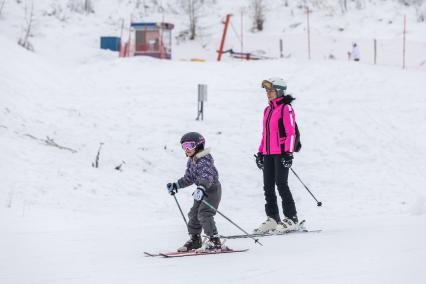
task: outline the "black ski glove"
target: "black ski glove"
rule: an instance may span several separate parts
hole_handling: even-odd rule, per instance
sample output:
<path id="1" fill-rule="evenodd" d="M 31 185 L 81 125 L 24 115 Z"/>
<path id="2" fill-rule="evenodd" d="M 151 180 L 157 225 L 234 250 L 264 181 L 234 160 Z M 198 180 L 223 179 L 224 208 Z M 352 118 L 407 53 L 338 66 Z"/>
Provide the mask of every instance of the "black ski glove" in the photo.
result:
<path id="1" fill-rule="evenodd" d="M 264 157 L 263 153 L 259 152 L 258 151 L 257 155 L 254 155 L 254 156 L 256 159 L 256 164 L 259 169 L 263 170 L 264 164 Z"/>
<path id="2" fill-rule="evenodd" d="M 174 183 L 168 183 L 167 185 L 167 189 L 170 195 L 176 195 L 174 194 L 178 193 L 178 189 L 180 188 L 179 184 L 176 182 L 172 182 Z"/>
<path id="3" fill-rule="evenodd" d="M 290 168 L 292 166 L 293 154 L 288 152 L 287 152 L 283 154 L 282 153 L 281 161 L 282 165 L 286 168 Z"/>

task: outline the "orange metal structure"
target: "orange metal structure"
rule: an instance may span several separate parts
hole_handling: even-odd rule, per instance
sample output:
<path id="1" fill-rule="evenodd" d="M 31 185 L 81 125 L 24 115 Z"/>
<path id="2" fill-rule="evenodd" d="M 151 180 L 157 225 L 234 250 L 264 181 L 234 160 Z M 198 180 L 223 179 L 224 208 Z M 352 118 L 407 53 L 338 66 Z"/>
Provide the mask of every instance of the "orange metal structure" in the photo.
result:
<path id="1" fill-rule="evenodd" d="M 223 32 L 219 49 L 217 52 L 218 52 L 218 56 L 217 61 L 221 61 L 221 57 L 222 57 L 225 40 L 227 32 L 227 30 L 230 20 L 231 14 L 227 14 L 226 17 L 225 23 L 224 24 L 224 28 Z"/>

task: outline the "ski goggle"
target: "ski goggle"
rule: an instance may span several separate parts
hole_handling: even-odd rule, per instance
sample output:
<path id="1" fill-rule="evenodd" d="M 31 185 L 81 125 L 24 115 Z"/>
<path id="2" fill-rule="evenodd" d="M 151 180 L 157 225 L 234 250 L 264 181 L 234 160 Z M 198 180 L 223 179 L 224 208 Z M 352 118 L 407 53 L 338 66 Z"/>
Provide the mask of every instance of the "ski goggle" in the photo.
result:
<path id="1" fill-rule="evenodd" d="M 195 142 L 191 141 L 189 142 L 185 142 L 181 144 L 183 145 L 181 145 L 183 150 L 188 151 L 194 150 L 197 146 L 197 144 Z"/>
<path id="2" fill-rule="evenodd" d="M 262 83 L 262 88 L 266 88 L 265 89 L 269 90 L 273 89 L 273 85 L 272 82 L 271 82 L 267 80 L 263 80 Z"/>

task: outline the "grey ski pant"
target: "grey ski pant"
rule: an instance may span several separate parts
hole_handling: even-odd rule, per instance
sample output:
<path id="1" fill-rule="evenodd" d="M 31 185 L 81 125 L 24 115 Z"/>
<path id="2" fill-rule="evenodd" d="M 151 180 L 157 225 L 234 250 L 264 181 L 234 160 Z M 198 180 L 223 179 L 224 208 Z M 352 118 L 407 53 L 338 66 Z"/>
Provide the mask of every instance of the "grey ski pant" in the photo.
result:
<path id="1" fill-rule="evenodd" d="M 201 234 L 202 229 L 207 236 L 212 236 L 218 233 L 214 219 L 214 215 L 216 214 L 216 211 L 209 207 L 201 201 L 194 201 L 193 205 L 188 214 L 189 219 L 188 224 L 188 230 L 189 234 Z M 204 200 L 210 204 L 217 209 L 219 205 L 221 198 L 221 185 L 219 181 L 205 191 L 208 196 L 204 196 Z"/>

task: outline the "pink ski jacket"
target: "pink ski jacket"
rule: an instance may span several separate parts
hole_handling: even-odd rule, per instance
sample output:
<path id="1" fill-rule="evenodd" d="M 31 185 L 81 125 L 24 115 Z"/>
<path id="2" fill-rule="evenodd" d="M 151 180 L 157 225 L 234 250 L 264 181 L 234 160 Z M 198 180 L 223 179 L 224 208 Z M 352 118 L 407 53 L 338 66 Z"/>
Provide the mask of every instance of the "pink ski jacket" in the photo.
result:
<path id="1" fill-rule="evenodd" d="M 258 151 L 265 155 L 280 154 L 287 152 L 294 152 L 296 133 L 295 129 L 296 123 L 294 110 L 290 103 L 293 99 L 292 97 L 286 96 L 277 98 L 269 102 L 269 105 L 264 109 L 262 139 Z"/>

